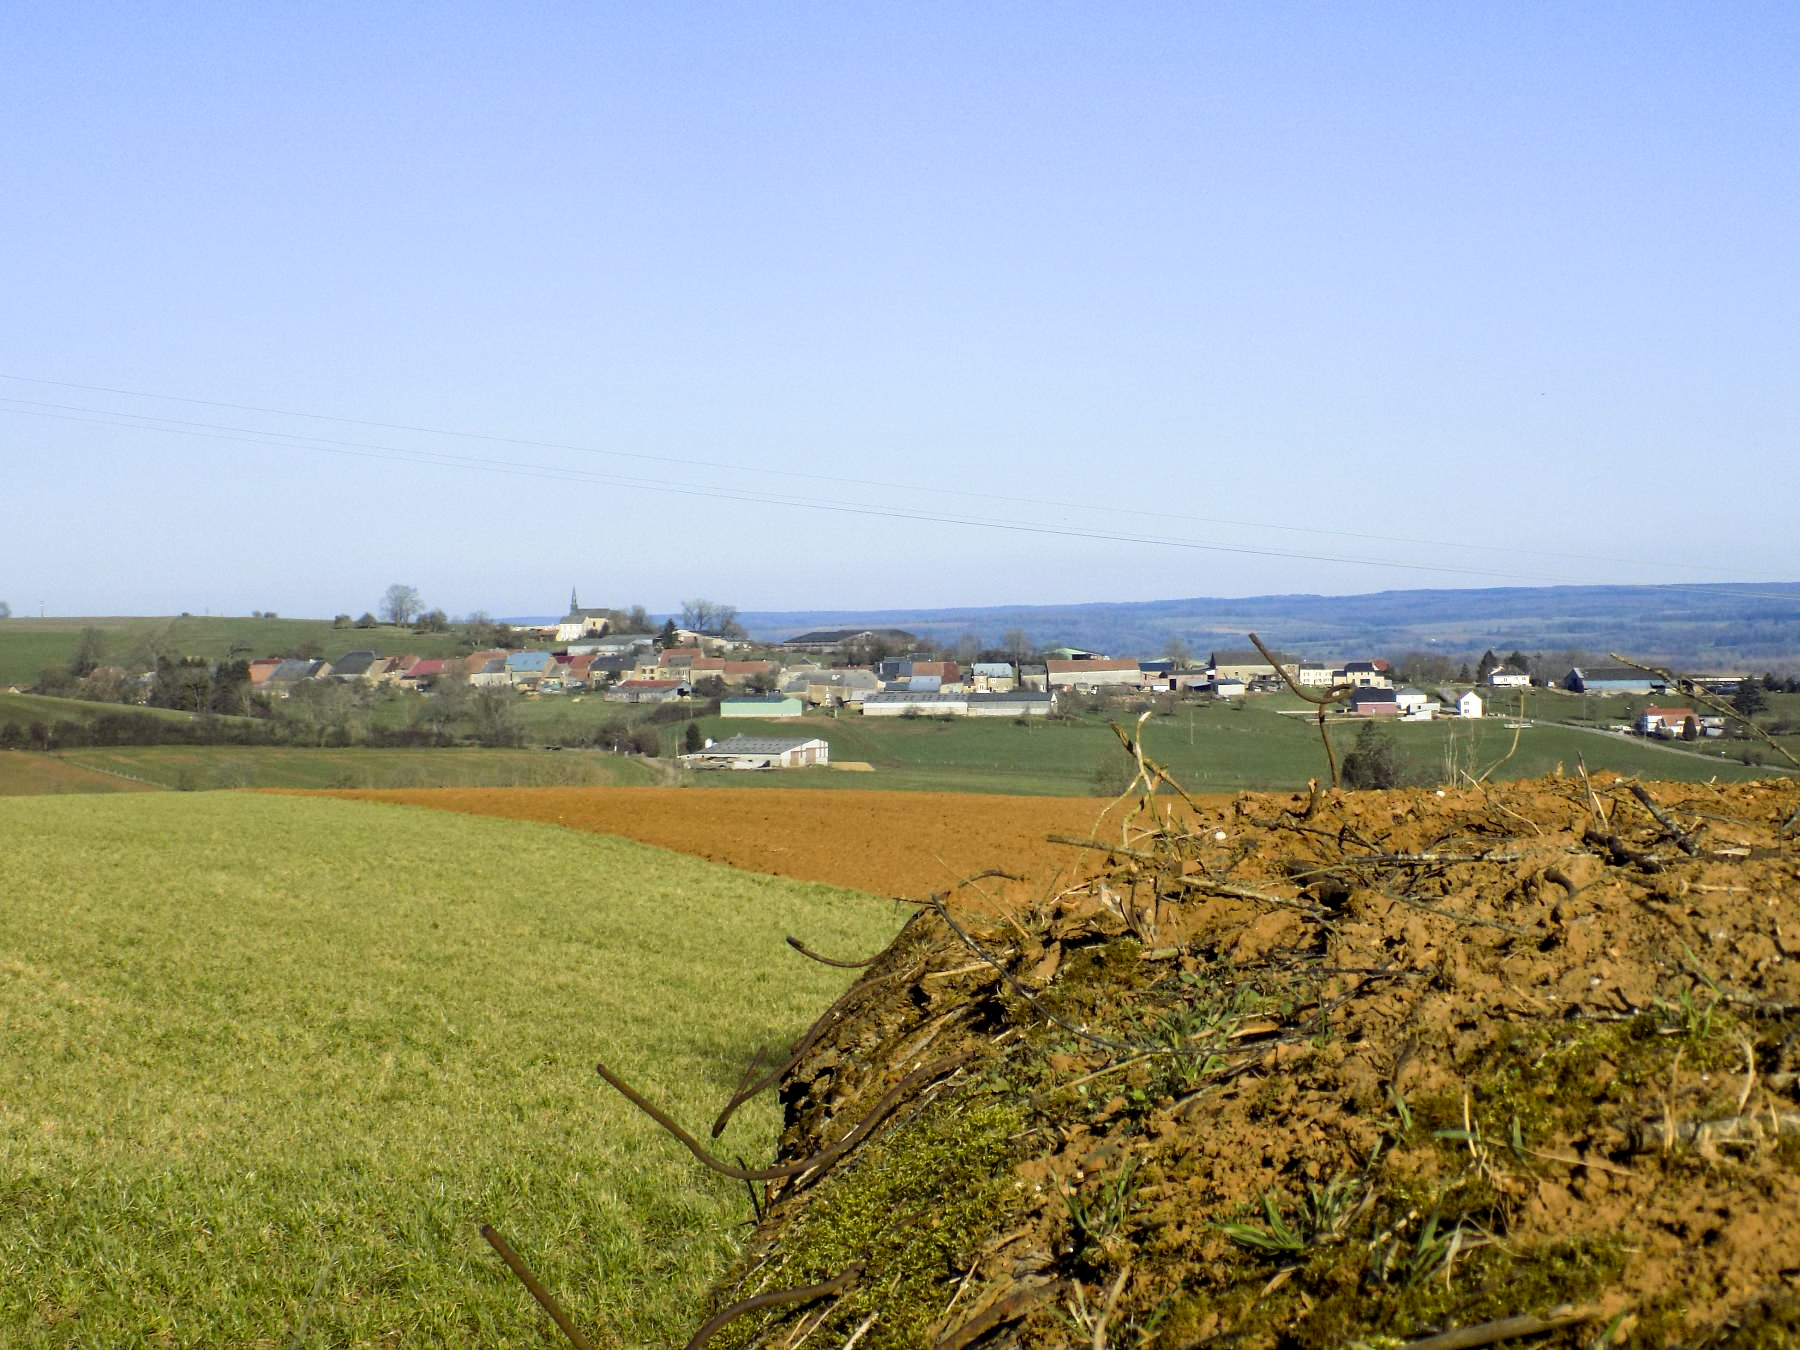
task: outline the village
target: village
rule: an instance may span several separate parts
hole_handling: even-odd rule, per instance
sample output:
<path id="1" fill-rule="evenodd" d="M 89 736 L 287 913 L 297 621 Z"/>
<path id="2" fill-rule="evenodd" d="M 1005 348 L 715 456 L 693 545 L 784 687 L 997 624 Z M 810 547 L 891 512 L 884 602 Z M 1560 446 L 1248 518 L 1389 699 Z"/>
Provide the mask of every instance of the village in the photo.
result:
<path id="1" fill-rule="evenodd" d="M 1204 660 L 1126 659 L 1066 646 L 1008 658 L 957 660 L 904 631 L 888 629 L 816 629 L 773 643 L 666 623 L 660 632 L 633 631 L 621 610 L 583 608 L 573 593 L 568 615 L 552 623 L 504 625 L 501 644 L 453 657 L 382 656 L 371 650 L 350 651 L 333 660 L 269 657 L 248 662 L 250 689 L 271 699 L 285 699 L 306 683 L 325 682 L 430 695 L 458 685 L 536 700 L 593 698 L 629 706 L 714 705 L 721 719 L 781 723 L 816 714 L 870 718 L 1047 718 L 1080 700 L 1165 697 L 1234 701 L 1290 690 L 1304 697 L 1331 694 L 1337 717 L 1408 722 L 1482 719 L 1493 700 L 1533 684 L 1530 673 L 1499 659 L 1486 660 L 1470 688 L 1405 683 L 1387 659 L 1311 660 L 1281 651 L 1214 649 Z M 821 737 L 785 737 L 762 732 L 688 746 L 681 759 L 696 767 L 785 768 L 829 763 L 829 744 Z M 1692 707 L 1651 707 L 1615 731 L 1686 741 L 1723 734 L 1724 720 Z M 1572 694 L 1660 694 L 1663 683 L 1641 668 L 1597 665 L 1571 668 L 1555 685 Z"/>

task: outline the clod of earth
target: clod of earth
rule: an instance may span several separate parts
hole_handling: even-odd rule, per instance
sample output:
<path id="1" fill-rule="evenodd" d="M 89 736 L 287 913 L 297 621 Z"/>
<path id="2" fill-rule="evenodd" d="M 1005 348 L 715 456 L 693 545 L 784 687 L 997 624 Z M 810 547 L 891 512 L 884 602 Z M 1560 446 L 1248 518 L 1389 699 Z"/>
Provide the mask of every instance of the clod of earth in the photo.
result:
<path id="1" fill-rule="evenodd" d="M 716 1289 L 711 1314 L 742 1305 L 708 1344 L 1025 1345 L 1472 1346 L 1530 1337 L 1532 1345 L 1789 1345 L 1800 1323 L 1800 848 L 1782 829 L 1800 804 L 1795 784 L 1704 787 L 1551 779 L 1477 791 L 1254 796 L 1190 804 L 1146 800 L 1079 855 L 1081 876 L 999 912 L 954 890 L 922 910 L 801 1044 L 778 1082 L 787 1122 L 747 1252 Z M 822 1175 L 784 1170 L 853 1138 Z M 754 1301 L 766 1291 L 826 1289 L 803 1302 Z"/>

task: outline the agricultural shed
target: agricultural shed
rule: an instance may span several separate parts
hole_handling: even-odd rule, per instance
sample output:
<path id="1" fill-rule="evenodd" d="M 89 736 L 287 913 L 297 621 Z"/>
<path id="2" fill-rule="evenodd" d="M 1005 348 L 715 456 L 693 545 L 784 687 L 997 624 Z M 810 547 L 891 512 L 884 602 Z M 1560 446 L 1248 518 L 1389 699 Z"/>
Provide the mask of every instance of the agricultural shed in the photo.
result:
<path id="1" fill-rule="evenodd" d="M 910 712 L 916 715 L 946 716 L 967 714 L 969 706 L 969 695 L 930 689 L 893 689 L 869 695 L 860 702 L 864 716 L 903 716 Z"/>
<path id="2" fill-rule="evenodd" d="M 779 718 L 800 717 L 804 711 L 804 704 L 799 698 L 781 694 L 730 696 L 721 700 L 720 716 L 724 718 Z"/>
<path id="3" fill-rule="evenodd" d="M 1246 682 L 1259 676 L 1275 676 L 1276 668 L 1258 652 L 1252 650 L 1223 650 L 1211 652 L 1207 666 L 1214 679 L 1238 679 Z M 1296 674 L 1300 664 L 1297 659 L 1282 652 L 1271 653 L 1283 668 L 1291 674 Z"/>
<path id="4" fill-rule="evenodd" d="M 605 700 L 629 703 L 666 703 L 687 696 L 691 690 L 684 681 L 672 679 L 631 679 L 619 682 L 604 694 Z"/>
<path id="5" fill-rule="evenodd" d="M 973 692 L 963 696 L 966 702 L 966 716 L 1048 716 L 1053 708 L 1053 694 L 1034 691 L 1006 691 L 1002 692 Z"/>
<path id="6" fill-rule="evenodd" d="M 1645 708 L 1637 720 L 1636 728 L 1641 734 L 1665 736 L 1682 736 L 1691 722 L 1697 736 L 1699 729 L 1699 722 L 1693 710 L 1685 707 L 1652 707 Z"/>
<path id="7" fill-rule="evenodd" d="M 1661 687 L 1661 682 L 1655 680 L 1646 672 L 1624 665 L 1597 665 L 1590 667 L 1572 667 L 1562 682 L 1564 688 L 1573 692 L 1590 693 L 1623 693 L 1648 694 Z"/>
<path id="8" fill-rule="evenodd" d="M 1073 687 L 1089 689 L 1105 686 L 1136 686 L 1142 677 L 1138 662 L 1133 660 L 1112 661 L 1108 660 L 1073 661 L 1052 660 L 1047 662 L 1047 677 L 1051 689 Z"/>
<path id="9" fill-rule="evenodd" d="M 829 743 L 821 738 L 784 738 L 737 736 L 725 741 L 711 742 L 702 750 L 681 755 L 681 761 L 700 767 L 719 767 L 737 769 L 793 768 L 827 764 L 829 760 Z"/>
<path id="10" fill-rule="evenodd" d="M 1529 673 L 1506 666 L 1499 666 L 1490 672 L 1486 683 L 1493 687 L 1528 687 L 1531 682 Z"/>

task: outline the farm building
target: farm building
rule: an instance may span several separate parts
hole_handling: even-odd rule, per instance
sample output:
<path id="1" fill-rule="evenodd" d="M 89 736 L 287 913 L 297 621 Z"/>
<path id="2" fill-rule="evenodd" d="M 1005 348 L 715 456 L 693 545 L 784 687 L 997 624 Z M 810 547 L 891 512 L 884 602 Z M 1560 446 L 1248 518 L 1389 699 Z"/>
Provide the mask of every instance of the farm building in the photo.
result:
<path id="1" fill-rule="evenodd" d="M 557 672 L 552 653 L 545 651 L 524 651 L 510 653 L 505 662 L 505 668 L 512 683 L 532 688 Z"/>
<path id="2" fill-rule="evenodd" d="M 684 681 L 673 679 L 631 679 L 622 681 L 607 690 L 603 696 L 608 701 L 631 703 L 664 703 L 674 701 L 687 696 L 691 691 Z"/>
<path id="3" fill-rule="evenodd" d="M 1009 692 L 1017 686 L 1017 679 L 1014 667 L 1009 662 L 975 662 L 970 665 L 966 683 L 973 691 L 1000 693 Z"/>
<path id="4" fill-rule="evenodd" d="M 1048 716 L 1053 708 L 1053 696 L 1047 693 L 1032 691 L 1009 691 L 1005 692 L 976 692 L 965 695 L 966 713 L 970 716 Z"/>
<path id="5" fill-rule="evenodd" d="M 1237 698 L 1245 696 L 1248 688 L 1244 680 L 1234 677 L 1221 677 L 1210 680 L 1203 688 L 1215 698 Z"/>
<path id="6" fill-rule="evenodd" d="M 1588 668 L 1572 667 L 1561 683 L 1564 688 L 1573 692 L 1588 693 L 1624 693 L 1647 694 L 1662 686 L 1647 673 L 1624 665 L 1597 665 Z"/>
<path id="7" fill-rule="evenodd" d="M 1360 687 L 1350 696 L 1348 711 L 1353 716 L 1398 716 L 1401 712 L 1396 691 L 1390 688 Z"/>
<path id="8" fill-rule="evenodd" d="M 1692 709 L 1683 707 L 1677 708 L 1647 707 L 1638 717 L 1635 729 L 1642 734 L 1664 737 L 1679 737 L 1698 736 L 1700 728 L 1699 720 Z"/>
<path id="9" fill-rule="evenodd" d="M 1340 673 L 1338 669 L 1327 663 L 1301 661 L 1298 665 L 1295 677 L 1298 684 L 1304 687 L 1327 687 L 1336 682 L 1335 676 Z"/>
<path id="10" fill-rule="evenodd" d="M 781 694 L 743 695 L 727 697 L 720 701 L 720 716 L 724 718 L 785 718 L 802 716 L 805 706 L 799 698 Z"/>
<path id="11" fill-rule="evenodd" d="M 875 717 L 918 716 L 961 716 L 968 712 L 968 695 L 931 689 L 893 689 L 871 694 L 861 701 L 861 708 L 865 716 Z"/>
<path id="12" fill-rule="evenodd" d="M 1047 663 L 1048 682 L 1051 689 L 1064 688 L 1094 689 L 1103 686 L 1136 686 L 1142 677 L 1138 662 L 1101 660 L 1075 661 L 1052 660 Z"/>
<path id="13" fill-rule="evenodd" d="M 1236 679 L 1248 682 L 1259 677 L 1277 677 L 1276 668 L 1258 652 L 1253 650 L 1218 650 L 1210 654 L 1207 667 L 1213 679 Z M 1273 652 L 1273 656 L 1290 675 L 1297 674 L 1300 663 L 1298 659 L 1281 652 Z"/>
<path id="14" fill-rule="evenodd" d="M 1395 703 L 1402 716 L 1422 720 L 1430 718 L 1436 706 L 1436 702 L 1422 690 L 1410 686 L 1395 691 Z"/>
<path id="15" fill-rule="evenodd" d="M 808 739 L 737 736 L 725 741 L 711 742 L 702 750 L 681 755 L 682 761 L 700 767 L 717 767 L 735 769 L 752 769 L 792 768 L 829 764 L 829 743 L 821 738 Z"/>
<path id="16" fill-rule="evenodd" d="M 1487 684 L 1493 687 L 1528 687 L 1531 682 L 1529 674 L 1511 667 L 1501 666 L 1488 673 Z"/>

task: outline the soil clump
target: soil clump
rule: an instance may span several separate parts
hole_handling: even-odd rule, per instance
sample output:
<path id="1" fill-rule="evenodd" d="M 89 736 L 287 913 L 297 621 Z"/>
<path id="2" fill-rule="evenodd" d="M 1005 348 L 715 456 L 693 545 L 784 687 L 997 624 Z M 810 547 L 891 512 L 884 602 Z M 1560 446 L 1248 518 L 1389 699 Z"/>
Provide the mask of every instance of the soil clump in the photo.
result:
<path id="1" fill-rule="evenodd" d="M 709 1345 L 1160 1346 L 1793 1345 L 1800 1337 L 1800 787 L 1786 782 L 1723 787 L 1554 778 L 1487 789 L 1243 796 L 1217 802 L 1146 796 L 1095 834 L 1079 874 L 1010 901 L 988 876 L 919 896 L 918 913 L 806 1036 L 745 1076 L 778 1085 L 787 1118 L 774 1170 L 755 1187 L 759 1219 L 744 1258 L 715 1291 Z"/>

